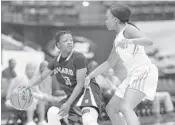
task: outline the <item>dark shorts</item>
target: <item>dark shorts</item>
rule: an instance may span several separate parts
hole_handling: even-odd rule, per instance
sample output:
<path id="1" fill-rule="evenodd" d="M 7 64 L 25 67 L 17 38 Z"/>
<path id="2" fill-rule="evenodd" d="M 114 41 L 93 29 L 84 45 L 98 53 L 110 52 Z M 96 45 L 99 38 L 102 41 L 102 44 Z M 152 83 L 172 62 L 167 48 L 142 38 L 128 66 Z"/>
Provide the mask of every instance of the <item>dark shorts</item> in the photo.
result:
<path id="1" fill-rule="evenodd" d="M 84 107 L 92 107 L 96 109 L 98 111 L 99 115 L 100 115 L 102 103 L 102 97 L 101 93 L 100 88 L 97 83 L 93 82 L 92 81 L 89 88 L 84 88 L 78 96 L 71 106 L 69 115 L 72 116 L 70 115 L 74 115 L 76 114 L 81 115 L 81 109 Z M 62 104 L 65 103 L 70 96 L 70 94 L 69 93 L 65 93 L 69 96 L 68 97 L 60 102 L 61 103 L 52 104 L 52 106 L 61 107 Z"/>
<path id="2" fill-rule="evenodd" d="M 80 95 L 79 96 L 75 106 L 82 108 L 85 107 L 92 107 L 96 109 L 97 109 L 98 112 L 100 112 L 100 110 L 102 102 L 102 98 L 100 88 L 98 85 L 98 84 L 91 82 L 90 86 L 89 87 L 84 89 L 83 93 Z"/>

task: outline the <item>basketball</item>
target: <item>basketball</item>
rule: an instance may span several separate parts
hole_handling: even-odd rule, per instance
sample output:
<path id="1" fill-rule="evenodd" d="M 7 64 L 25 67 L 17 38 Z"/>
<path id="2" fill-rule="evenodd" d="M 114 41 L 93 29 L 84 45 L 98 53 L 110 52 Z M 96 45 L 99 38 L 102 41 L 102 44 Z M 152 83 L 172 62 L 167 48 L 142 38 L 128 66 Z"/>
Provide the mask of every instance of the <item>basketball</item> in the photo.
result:
<path id="1" fill-rule="evenodd" d="M 18 110 L 27 110 L 25 109 L 29 108 L 33 101 L 33 98 L 32 91 L 28 86 L 22 85 L 23 86 L 19 86 L 15 88 L 12 92 L 10 96 L 10 101 L 14 108 Z"/>

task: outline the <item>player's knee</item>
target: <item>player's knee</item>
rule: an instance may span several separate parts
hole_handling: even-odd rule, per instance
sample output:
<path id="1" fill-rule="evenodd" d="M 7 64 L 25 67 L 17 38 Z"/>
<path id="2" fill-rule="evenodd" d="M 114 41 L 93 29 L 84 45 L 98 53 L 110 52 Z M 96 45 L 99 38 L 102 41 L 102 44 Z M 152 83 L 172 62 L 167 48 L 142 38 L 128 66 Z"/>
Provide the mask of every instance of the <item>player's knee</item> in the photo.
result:
<path id="1" fill-rule="evenodd" d="M 114 113 L 119 113 L 119 106 L 117 107 L 112 104 L 109 103 L 106 107 L 106 111 L 109 116 L 116 114 Z"/>
<path id="2" fill-rule="evenodd" d="M 85 108 L 83 108 L 82 113 L 82 119 L 83 125 L 100 125 L 97 123 L 98 115 L 98 111 L 97 113 L 96 109 L 89 107 Z"/>
<path id="3" fill-rule="evenodd" d="M 48 125 L 61 125 L 60 121 L 61 117 L 60 118 L 58 114 L 59 112 L 59 108 L 53 106 L 51 107 L 50 107 L 47 113 L 48 123 Z"/>
<path id="4" fill-rule="evenodd" d="M 120 106 L 120 111 L 125 114 L 127 112 L 133 109 L 127 104 L 128 103 L 122 102 Z"/>
<path id="5" fill-rule="evenodd" d="M 48 122 L 56 118 L 57 120 L 58 118 L 58 116 L 59 108 L 53 106 L 49 108 L 47 112 L 47 114 Z"/>

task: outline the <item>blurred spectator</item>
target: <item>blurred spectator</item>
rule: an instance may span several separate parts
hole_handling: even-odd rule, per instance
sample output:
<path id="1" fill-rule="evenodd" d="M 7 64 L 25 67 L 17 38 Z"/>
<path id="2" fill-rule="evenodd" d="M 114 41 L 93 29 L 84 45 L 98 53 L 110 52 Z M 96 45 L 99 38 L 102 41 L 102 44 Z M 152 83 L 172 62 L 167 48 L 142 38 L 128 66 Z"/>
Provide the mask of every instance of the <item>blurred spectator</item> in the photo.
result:
<path id="1" fill-rule="evenodd" d="M 110 99 L 110 98 L 114 92 L 116 88 L 120 84 L 120 80 L 115 76 L 114 71 L 112 68 L 107 71 L 101 74 L 96 77 L 96 80 L 100 87 L 102 92 L 103 95 L 104 93 L 104 101 Z M 91 60 L 93 61 L 89 62 L 88 67 L 90 72 L 94 70 L 98 65 L 98 64 L 95 60 Z M 107 103 L 106 101 L 105 103 Z"/>
<path id="2" fill-rule="evenodd" d="M 161 115 L 161 104 L 163 103 L 165 108 L 165 112 L 170 116 L 171 116 L 175 117 L 174 110 L 173 102 L 170 94 L 174 93 L 174 88 L 175 84 L 172 82 L 169 81 L 173 81 L 174 78 L 172 77 L 173 78 L 168 77 L 173 75 L 174 73 L 175 75 L 175 67 L 174 60 L 171 60 L 167 57 L 170 57 L 165 53 L 167 52 L 163 53 L 158 49 L 155 49 L 157 50 L 150 54 L 151 57 L 150 58 L 153 63 L 156 64 L 159 70 L 159 83 L 157 89 L 158 92 L 156 92 L 155 98 L 153 102 L 153 114 L 158 117 Z M 173 91 L 172 90 L 173 88 Z M 166 92 L 167 91 L 169 92 Z M 169 93 L 170 92 L 172 93 Z"/>
<path id="3" fill-rule="evenodd" d="M 12 80 L 13 79 L 17 76 L 15 70 L 14 70 L 16 66 L 16 61 L 14 59 L 10 59 L 9 62 L 9 64 L 7 68 L 2 71 L 2 87 L 1 85 L 2 89 L 2 94 L 1 92 L 2 95 L 1 96 L 2 98 L 6 97 L 7 91 L 10 84 Z"/>
<path id="4" fill-rule="evenodd" d="M 163 103 L 165 107 L 165 112 L 171 116 L 175 117 L 174 110 L 173 102 L 172 102 L 170 94 L 167 92 L 157 92 L 155 98 L 153 102 L 153 112 L 156 116 L 160 116 L 161 113 L 160 108 L 161 110 L 160 105 L 162 103 Z"/>
<path id="5" fill-rule="evenodd" d="M 38 86 L 37 87 L 36 89 L 37 93 L 42 94 L 46 94 L 51 96 L 52 92 L 52 80 L 51 76 L 47 76 L 49 77 L 47 79 L 43 81 L 43 83 Z M 45 117 L 46 107 L 48 103 L 47 101 L 40 101 L 42 100 L 38 101 L 38 108 L 37 108 L 39 116 L 39 121 L 38 125 L 45 125 L 47 124 L 45 120 Z M 41 62 L 39 69 L 39 74 L 41 74 L 47 66 L 48 64 L 48 62 L 44 61 L 45 62 Z"/>
<path id="6" fill-rule="evenodd" d="M 6 103 L 5 103 L 8 108 L 12 108 L 9 98 L 10 98 L 10 95 L 14 88 L 15 88 L 20 85 L 25 85 L 23 84 L 27 85 L 29 84 L 29 80 L 32 79 L 32 78 L 36 72 L 36 68 L 37 68 L 35 64 L 31 63 L 27 63 L 29 64 L 26 64 L 25 73 L 25 75 L 19 76 L 12 80 L 12 82 L 9 87 L 8 90 L 6 99 Z M 31 106 L 26 110 L 27 114 L 27 124 L 25 125 L 36 125 L 36 124 L 33 120 L 34 112 L 36 108 L 37 101 L 35 98 Z"/>
<path id="7" fill-rule="evenodd" d="M 15 69 L 16 65 L 16 61 L 14 59 L 10 59 L 9 62 L 9 63 L 8 67 L 4 70 L 2 72 L 2 78 L 11 79 L 15 78 L 16 77 L 16 73 L 14 69 Z"/>
<path id="8" fill-rule="evenodd" d="M 96 80 L 100 87 L 101 88 L 105 103 L 108 103 L 108 100 L 111 98 L 119 84 L 120 84 L 120 80 L 115 76 L 114 77 L 114 72 L 112 68 L 108 70 L 100 75 L 99 74 L 96 78 Z"/>
<path id="9" fill-rule="evenodd" d="M 100 86 L 101 88 L 108 91 L 109 93 L 111 90 L 115 90 L 116 86 L 117 88 L 120 83 L 119 79 L 115 76 L 114 77 L 114 72 L 112 68 L 108 70 L 107 71 L 96 77 L 97 81 L 97 82 Z"/>

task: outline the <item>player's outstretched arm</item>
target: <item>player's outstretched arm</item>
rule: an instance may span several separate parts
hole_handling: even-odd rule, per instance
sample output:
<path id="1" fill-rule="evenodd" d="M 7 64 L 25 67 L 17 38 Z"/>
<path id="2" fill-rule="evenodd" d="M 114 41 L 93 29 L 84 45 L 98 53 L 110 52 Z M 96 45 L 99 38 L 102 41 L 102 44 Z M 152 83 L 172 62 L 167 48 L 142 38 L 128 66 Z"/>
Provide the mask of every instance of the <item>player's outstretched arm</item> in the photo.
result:
<path id="1" fill-rule="evenodd" d="M 43 101 L 54 102 L 54 103 L 57 102 L 57 103 L 61 101 L 66 98 L 67 98 L 67 95 L 63 95 L 56 97 L 58 96 L 53 96 L 46 93 L 41 92 L 41 93 L 34 92 L 32 93 L 35 98 Z"/>
<path id="2" fill-rule="evenodd" d="M 44 71 L 38 76 L 38 75 L 33 78 L 30 82 L 32 85 L 33 86 L 39 85 L 40 84 L 46 79 L 53 73 L 53 71 L 46 67 Z"/>
<path id="3" fill-rule="evenodd" d="M 93 78 L 104 72 L 110 68 L 114 67 L 114 66 L 116 63 L 119 57 L 117 52 L 115 50 L 115 46 L 113 46 L 113 49 L 112 49 L 110 54 L 108 58 L 105 62 L 100 65 L 88 75 L 89 79 Z"/>

